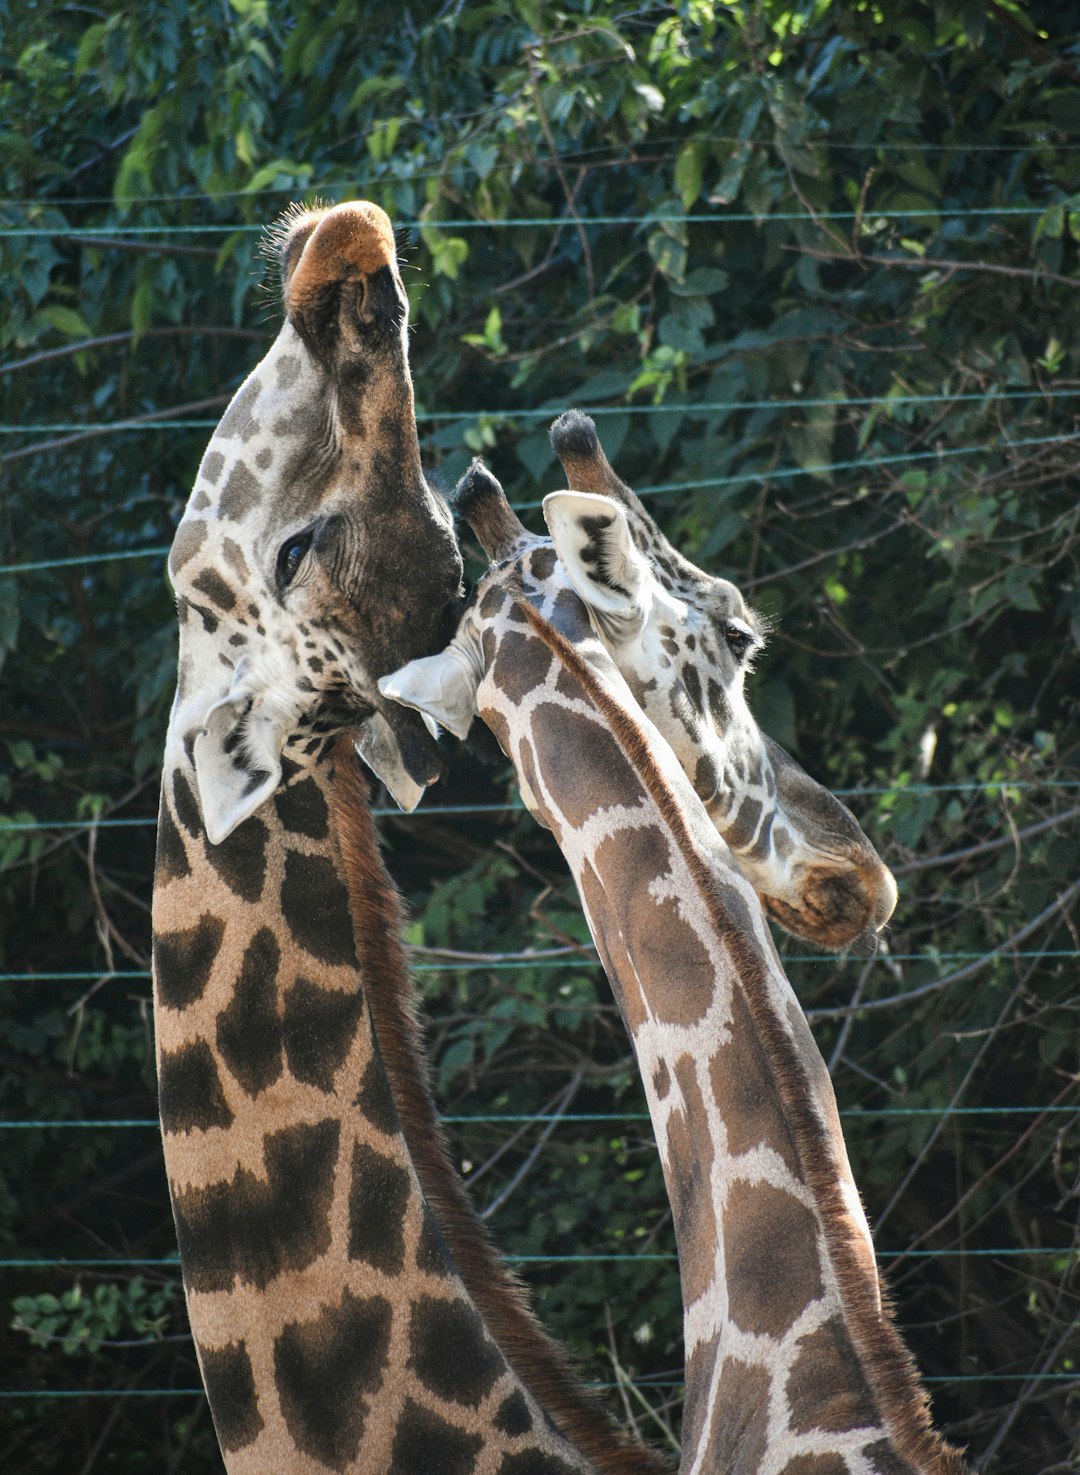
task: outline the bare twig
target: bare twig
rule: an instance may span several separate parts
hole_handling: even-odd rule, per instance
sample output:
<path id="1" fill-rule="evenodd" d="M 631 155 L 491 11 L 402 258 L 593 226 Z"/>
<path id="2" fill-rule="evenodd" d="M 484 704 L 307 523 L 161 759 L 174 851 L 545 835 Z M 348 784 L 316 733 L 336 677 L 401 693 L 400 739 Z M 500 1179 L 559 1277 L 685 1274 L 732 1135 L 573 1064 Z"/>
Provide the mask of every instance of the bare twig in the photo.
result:
<path id="1" fill-rule="evenodd" d="M 137 337 L 141 340 L 152 338 L 202 335 L 206 336 L 233 337 L 262 342 L 268 341 L 272 336 L 268 332 L 224 325 L 192 325 L 148 328 L 139 333 L 131 330 L 95 337 L 85 338 L 71 344 L 39 352 L 22 359 L 0 363 L 0 375 L 13 372 L 73 355 L 88 349 L 104 347 L 129 341 Z"/>
<path id="2" fill-rule="evenodd" d="M 552 164 L 562 187 L 568 210 L 574 221 L 585 264 L 590 305 L 595 295 L 595 284 L 592 257 L 587 235 L 576 208 L 575 199 L 576 190 L 572 190 L 566 177 L 542 99 L 532 50 L 526 52 L 526 61 L 530 78 L 530 83 L 539 122 L 549 149 Z"/>
<path id="3" fill-rule="evenodd" d="M 105 423 L 49 440 L 37 442 L 0 455 L 0 464 L 5 464 L 112 433 L 119 433 L 129 426 L 151 424 L 161 421 L 166 421 L 210 409 L 218 409 L 230 400 L 232 394 L 225 394 L 131 417 L 117 424 Z"/>
<path id="4" fill-rule="evenodd" d="M 928 996 L 977 973 L 990 962 L 1018 946 L 1050 919 L 1055 911 L 1064 911 L 1080 894 L 1080 879 L 1065 889 L 1047 908 L 1003 942 L 973 962 L 943 977 L 901 994 L 873 1000 L 862 1001 L 858 1005 L 808 1011 L 808 1018 L 813 1022 L 834 1018 L 842 1018 L 851 1013 L 883 1009 L 910 1002 Z"/>
<path id="5" fill-rule="evenodd" d="M 579 1068 L 563 1093 L 560 1103 L 541 1132 L 533 1148 L 513 1177 L 480 1214 L 480 1218 L 485 1221 L 492 1217 L 510 1197 L 531 1170 L 555 1128 L 576 1095 L 584 1078 L 584 1068 Z"/>

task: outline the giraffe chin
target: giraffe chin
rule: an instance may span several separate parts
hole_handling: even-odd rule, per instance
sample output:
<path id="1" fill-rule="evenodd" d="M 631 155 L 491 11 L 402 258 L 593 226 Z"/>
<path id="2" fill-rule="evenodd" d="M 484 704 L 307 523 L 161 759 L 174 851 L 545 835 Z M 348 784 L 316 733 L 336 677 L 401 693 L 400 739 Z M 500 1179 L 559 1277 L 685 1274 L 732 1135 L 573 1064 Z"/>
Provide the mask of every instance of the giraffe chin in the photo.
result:
<path id="1" fill-rule="evenodd" d="M 878 929 L 869 913 L 869 906 L 863 906 L 859 917 L 837 916 L 832 906 L 821 907 L 812 903 L 797 908 L 775 897 L 759 892 L 759 898 L 767 915 L 788 933 L 798 939 L 833 953 L 850 953 L 859 957 L 872 957 L 878 946 Z"/>

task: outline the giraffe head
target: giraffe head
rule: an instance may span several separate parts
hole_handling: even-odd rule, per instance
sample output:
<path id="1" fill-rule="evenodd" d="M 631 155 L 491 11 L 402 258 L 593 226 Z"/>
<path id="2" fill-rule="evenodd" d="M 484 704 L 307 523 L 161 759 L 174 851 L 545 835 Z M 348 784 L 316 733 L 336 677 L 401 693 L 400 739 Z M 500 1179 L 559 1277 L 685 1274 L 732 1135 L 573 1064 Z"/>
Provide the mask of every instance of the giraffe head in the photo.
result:
<path id="1" fill-rule="evenodd" d="M 457 502 L 492 561 L 519 561 L 530 585 L 577 594 L 597 634 L 647 717 L 667 741 L 769 915 L 794 936 L 833 951 L 871 952 L 897 900 L 895 882 L 851 813 L 756 726 L 743 693 L 744 678 L 764 638 L 764 626 L 732 583 L 699 570 L 669 545 L 632 492 L 618 479 L 602 453 L 591 419 L 572 411 L 557 421 L 551 435 L 569 482 L 583 490 L 551 493 L 543 505 L 551 540 L 535 538 L 519 524 L 493 476 L 475 466 L 458 489 Z M 477 642 L 482 621 L 471 609 L 441 664 L 437 700 L 428 686 L 440 656 L 382 683 L 387 694 L 414 702 L 460 735 L 468 728 L 486 657 Z"/>
<path id="2" fill-rule="evenodd" d="M 218 843 L 270 796 L 281 779 L 283 758 L 304 766 L 322 751 L 328 735 L 352 729 L 363 756 L 406 808 L 440 772 L 440 760 L 424 721 L 379 696 L 378 677 L 446 641 L 459 606 L 461 565 L 449 513 L 422 475 L 407 354 L 407 308 L 389 219 L 376 205 L 362 202 L 288 214 L 273 238 L 281 269 L 285 321 L 272 347 L 239 389 L 208 445 L 168 559 L 180 620 L 179 680 L 169 733 L 192 761 L 208 837 Z"/>

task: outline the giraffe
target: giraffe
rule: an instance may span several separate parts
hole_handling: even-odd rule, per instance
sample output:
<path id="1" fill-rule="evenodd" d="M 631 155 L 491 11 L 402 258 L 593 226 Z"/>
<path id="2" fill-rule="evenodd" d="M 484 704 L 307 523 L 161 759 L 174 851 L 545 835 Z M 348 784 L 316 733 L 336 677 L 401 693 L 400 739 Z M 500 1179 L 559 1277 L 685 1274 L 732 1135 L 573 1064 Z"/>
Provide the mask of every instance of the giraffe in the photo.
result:
<path id="1" fill-rule="evenodd" d="M 634 1044 L 673 1210 L 683 1295 L 686 1397 L 681 1472 L 700 1475 L 962 1475 L 963 1461 L 933 1430 L 926 1398 L 879 1282 L 868 1224 L 852 1177 L 828 1071 L 782 968 L 756 895 L 664 738 L 640 708 L 549 549 L 524 536 L 492 476 L 473 471 L 464 512 L 493 563 L 479 585 L 450 648 L 383 679 L 381 689 L 459 731 L 470 708 L 482 718 L 513 763 L 527 807 L 552 832 L 569 864 L 602 962 Z M 786 822 L 797 826 L 799 813 L 790 802 Z"/>
<path id="2" fill-rule="evenodd" d="M 564 1355 L 546 1338 L 490 1245 L 449 1163 L 427 1086 L 402 945 L 400 901 L 380 861 L 355 750 L 409 808 L 441 764 L 427 724 L 379 695 L 376 677 L 447 638 L 460 607 L 460 559 L 447 510 L 421 473 L 406 345 L 407 311 L 389 219 L 375 205 L 360 203 L 289 215 L 273 241 L 282 269 L 285 321 L 269 352 L 240 388 L 210 441 L 169 555 L 180 626 L 178 685 L 166 739 L 153 907 L 155 1033 L 163 1145 L 190 1324 L 228 1475 L 368 1475 L 657 1475 L 658 1458 L 620 1432 L 569 1373 Z"/>
<path id="3" fill-rule="evenodd" d="M 594 629 L 644 711 L 673 749 L 718 829 L 771 917 L 796 937 L 829 950 L 871 954 L 898 898 L 895 880 L 849 810 L 756 726 L 742 686 L 765 636 L 764 624 L 731 582 L 700 570 L 671 547 L 641 504 L 610 468 L 589 417 L 571 410 L 555 421 L 550 437 L 573 489 L 550 493 L 542 504 L 550 538 L 535 538 L 515 518 L 481 461 L 475 462 L 455 493 L 462 512 L 470 500 L 478 503 L 484 537 L 503 557 L 529 555 L 536 576 L 547 579 L 557 558 L 565 580 L 583 603 Z M 467 731 L 472 714 L 466 697 L 461 713 L 448 715 L 451 731 Z M 459 649 L 462 662 L 476 661 L 469 649 Z"/>

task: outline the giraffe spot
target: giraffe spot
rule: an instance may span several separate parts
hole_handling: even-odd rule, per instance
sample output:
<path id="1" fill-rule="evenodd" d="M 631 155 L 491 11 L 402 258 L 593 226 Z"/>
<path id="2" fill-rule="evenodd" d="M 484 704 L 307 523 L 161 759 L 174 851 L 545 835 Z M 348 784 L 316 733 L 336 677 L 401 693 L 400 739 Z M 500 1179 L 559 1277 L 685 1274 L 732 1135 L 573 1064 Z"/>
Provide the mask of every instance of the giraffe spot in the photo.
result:
<path id="1" fill-rule="evenodd" d="M 775 1070 L 764 1051 L 742 989 L 737 986 L 733 991 L 728 1038 L 713 1054 L 709 1066 L 713 1097 L 726 1128 L 729 1153 L 734 1157 L 760 1145 L 774 1149 L 794 1176 L 800 1176 L 799 1160 L 794 1135 L 786 1114 L 775 1078 Z"/>
<path id="2" fill-rule="evenodd" d="M 319 961 L 332 965 L 356 965 L 353 927 L 347 891 L 332 862 L 324 856 L 309 856 L 290 849 L 286 854 L 281 893 L 281 909 L 284 920 L 298 944 Z"/>
<path id="3" fill-rule="evenodd" d="M 785 1334 L 802 1311 L 824 1293 L 818 1251 L 819 1227 L 814 1214 L 790 1194 L 767 1183 L 739 1181 L 731 1186 L 723 1221 L 731 1315 L 736 1325 L 745 1331 L 776 1338 Z"/>
<path id="4" fill-rule="evenodd" d="M 159 885 L 181 878 L 191 873 L 183 839 L 165 803 L 161 803 L 156 842 L 156 878 Z"/>
<path id="5" fill-rule="evenodd" d="M 500 611 L 504 602 L 508 597 L 502 587 L 493 583 L 486 590 L 480 601 L 479 612 L 482 617 L 489 620 L 495 617 Z"/>
<path id="6" fill-rule="evenodd" d="M 512 1454 L 507 1454 L 498 1468 L 498 1475 L 578 1475 L 580 1467 L 577 1463 L 573 1464 L 550 1452 L 535 1448 Z"/>
<path id="7" fill-rule="evenodd" d="M 207 840 L 204 847 L 207 860 L 228 887 L 243 900 L 254 903 L 260 899 L 265 881 L 266 851 L 269 832 L 262 820 L 253 815 L 245 820 L 219 844 L 213 845 Z"/>
<path id="8" fill-rule="evenodd" d="M 695 1061 L 684 1055 L 675 1066 L 675 1074 L 685 1105 L 683 1112 L 673 1111 L 668 1119 L 667 1149 L 664 1169 L 677 1237 L 683 1305 L 691 1305 L 712 1285 L 715 1273 L 716 1226 L 711 1179 L 713 1155 L 706 1108 L 698 1082 Z"/>
<path id="9" fill-rule="evenodd" d="M 192 586 L 207 597 L 213 604 L 224 611 L 230 611 L 235 605 L 235 594 L 225 578 L 215 568 L 206 568 L 192 580 Z"/>
<path id="10" fill-rule="evenodd" d="M 671 1082 L 670 1074 L 667 1062 L 661 1059 L 654 1073 L 652 1082 L 654 1093 L 659 1101 L 663 1101 L 669 1093 Z"/>
<path id="11" fill-rule="evenodd" d="M 708 695 L 708 707 L 720 731 L 724 731 L 732 724 L 732 711 L 727 693 L 722 686 L 711 677 L 707 681 Z"/>
<path id="12" fill-rule="evenodd" d="M 328 1249 L 331 1239 L 329 1221 L 339 1137 L 339 1122 L 329 1120 L 315 1124 L 302 1124 L 267 1135 L 264 1148 L 265 1178 L 239 1167 L 231 1179 L 205 1188 L 176 1191 L 173 1201 L 178 1243 L 187 1287 L 196 1292 L 231 1290 L 236 1279 L 263 1289 L 282 1272 L 304 1270 Z"/>
<path id="13" fill-rule="evenodd" d="M 199 487 L 195 492 L 190 503 L 190 510 L 194 512 L 203 511 L 209 508 L 213 505 L 212 500 L 204 488 Z"/>
<path id="14" fill-rule="evenodd" d="M 873 1399 L 846 1329 L 839 1316 L 833 1316 L 815 1331 L 800 1340 L 798 1356 L 788 1375 L 786 1387 L 791 1427 L 799 1434 L 813 1430 L 846 1431 L 880 1423 Z"/>
<path id="15" fill-rule="evenodd" d="M 336 1073 L 345 1060 L 353 1043 L 357 1024 L 363 1008 L 363 995 L 358 991 L 345 992 L 321 988 L 301 977 L 285 992 L 282 1035 L 288 1066 L 293 1076 L 326 1092 L 332 1091 Z"/>
<path id="16" fill-rule="evenodd" d="M 243 1448 L 254 1441 L 265 1425 L 258 1409 L 258 1403 L 251 1363 L 244 1342 L 240 1341 L 218 1349 L 200 1348 L 203 1380 L 215 1427 L 222 1449 L 229 1452 Z"/>
<path id="17" fill-rule="evenodd" d="M 543 546 L 533 552 L 529 561 L 529 571 L 534 580 L 540 583 L 546 582 L 553 574 L 557 561 L 557 555 L 553 546 Z"/>
<path id="18" fill-rule="evenodd" d="M 272 932 L 266 927 L 257 930 L 246 948 L 229 1005 L 217 1016 L 216 1041 L 224 1063 L 248 1095 L 253 1097 L 277 1080 L 281 1073 L 282 1027 L 278 1017 L 277 989 L 280 949 Z"/>
<path id="19" fill-rule="evenodd" d="M 256 453 L 255 460 L 256 464 L 259 469 L 265 471 L 269 469 L 273 461 L 273 452 L 270 446 L 264 446 Z"/>
<path id="20" fill-rule="evenodd" d="M 729 846 L 738 851 L 744 851 L 753 839 L 756 834 L 762 811 L 761 801 L 744 797 L 733 820 L 724 826 L 723 835 Z"/>
<path id="21" fill-rule="evenodd" d="M 750 1475 L 760 1469 L 767 1449 L 770 1382 L 769 1373 L 764 1369 L 727 1358 L 721 1368 L 714 1408 L 720 1416 L 714 1413 L 705 1454 L 698 1462 L 699 1469 L 721 1471 L 728 1475 Z M 693 1414 L 693 1423 L 703 1429 L 710 1410 L 702 1410 L 703 1418 Z"/>
<path id="22" fill-rule="evenodd" d="M 449 1302 L 425 1296 L 413 1307 L 409 1331 L 411 1363 L 421 1381 L 434 1393 L 445 1400 L 477 1408 L 506 1367 L 499 1349 L 487 1336 L 479 1316 L 472 1306 L 462 1300 Z"/>
<path id="23" fill-rule="evenodd" d="M 166 1007 L 177 1010 L 185 1009 L 201 997 L 205 991 L 224 935 L 225 925 L 221 918 L 205 912 L 191 928 L 155 933 L 153 947 L 153 971 L 159 1002 Z"/>
<path id="24" fill-rule="evenodd" d="M 512 1437 L 516 1437 L 529 1432 L 533 1426 L 533 1418 L 522 1390 L 515 1390 L 503 1402 L 495 1414 L 494 1427 Z"/>
<path id="25" fill-rule="evenodd" d="M 416 1250 L 416 1264 L 418 1269 L 433 1276 L 446 1277 L 452 1274 L 452 1256 L 445 1239 L 429 1208 L 425 1207 L 421 1228 Z"/>
<path id="26" fill-rule="evenodd" d="M 501 714 L 493 708 L 486 707 L 478 713 L 495 739 L 503 753 L 509 756 L 510 752 L 511 742 L 508 724 Z"/>
<path id="27" fill-rule="evenodd" d="M 715 1404 L 711 1396 L 721 1334 L 717 1331 L 710 1338 L 699 1341 L 686 1359 L 684 1371 L 685 1397 L 682 1427 L 682 1444 L 684 1450 L 697 1452 L 704 1438 L 706 1422 L 714 1410 Z"/>
<path id="28" fill-rule="evenodd" d="M 419 1472 L 436 1472 L 440 1475 L 472 1475 L 477 1455 L 483 1444 L 483 1437 L 457 1428 L 446 1420 L 410 1399 L 406 1399 L 392 1446 L 392 1462 L 388 1475 L 415 1475 Z"/>
<path id="29" fill-rule="evenodd" d="M 669 835 L 657 824 L 617 833 L 598 844 L 592 857 L 602 892 L 596 902 L 584 897 L 592 921 L 613 948 L 613 962 L 622 952 L 622 976 L 634 978 L 634 990 L 646 994 L 652 1015 L 661 1022 L 689 1026 L 698 1022 L 711 1004 L 716 981 L 712 961 L 694 926 L 684 917 L 675 899 L 658 899 L 649 895 L 650 882 L 668 876 L 671 863 Z M 628 995 L 626 1006 L 631 1029 L 638 1027 L 644 1014 Z"/>
<path id="30" fill-rule="evenodd" d="M 350 1260 L 363 1260 L 387 1274 L 398 1274 L 404 1263 L 404 1223 L 411 1192 L 410 1176 L 403 1167 L 363 1143 L 356 1143 L 353 1149 L 349 1195 L 349 1238 L 348 1255 Z"/>
<path id="31" fill-rule="evenodd" d="M 356 1460 L 373 1397 L 382 1384 L 390 1342 L 392 1307 L 383 1297 L 359 1298 L 345 1290 L 339 1303 L 325 1307 L 312 1321 L 287 1323 L 274 1344 L 274 1375 L 282 1412 L 290 1433 L 300 1450 L 333 1470 L 342 1470 Z"/>
<path id="32" fill-rule="evenodd" d="M 572 588 L 564 587 L 557 592 L 550 614 L 550 622 L 555 628 L 574 644 L 579 644 L 593 636 L 587 608 L 584 602 Z M 564 668 L 560 667 L 560 677 L 567 674 Z M 576 690 L 574 694 L 581 695 Z"/>
<path id="33" fill-rule="evenodd" d="M 251 574 L 248 565 L 241 548 L 233 539 L 226 537 L 222 541 L 222 553 L 227 564 L 244 581 L 250 580 Z"/>
<path id="34" fill-rule="evenodd" d="M 491 675 L 499 690 L 516 706 L 544 683 L 552 663 L 552 656 L 540 640 L 532 633 L 524 634 L 512 630 L 504 632 L 496 650 Z"/>
<path id="35" fill-rule="evenodd" d="M 783 1466 L 780 1475 L 849 1475 L 849 1465 L 840 1453 L 807 1453 L 795 1456 Z M 912 1467 L 905 1463 L 897 1462 L 896 1468 L 897 1472 L 903 1471 L 905 1475 L 913 1475 Z"/>
<path id="36" fill-rule="evenodd" d="M 252 376 L 240 389 L 233 398 L 218 427 L 218 435 L 224 438 L 238 438 L 246 442 L 259 428 L 252 415 L 254 405 L 262 390 L 262 384 Z"/>
<path id="37" fill-rule="evenodd" d="M 276 372 L 278 388 L 285 390 L 291 388 L 300 377 L 302 363 L 299 355 L 291 354 L 284 354 L 276 362 Z"/>
<path id="38" fill-rule="evenodd" d="M 224 465 L 224 456 L 219 450 L 208 450 L 204 456 L 199 471 L 199 475 L 213 486 L 216 485 Z"/>
<path id="39" fill-rule="evenodd" d="M 695 667 L 686 663 L 681 671 L 682 683 L 696 713 L 701 714 L 703 710 L 703 695 L 699 673 Z"/>
<path id="40" fill-rule="evenodd" d="M 695 791 L 702 800 L 707 802 L 714 797 L 719 786 L 719 773 L 716 762 L 711 755 L 703 753 L 698 758 L 693 779 L 693 786 Z"/>
<path id="41" fill-rule="evenodd" d="M 167 1134 L 229 1127 L 235 1118 L 225 1098 L 217 1066 L 209 1046 L 205 1041 L 198 1041 L 171 1052 L 162 1052 L 158 1065 L 158 1102 L 162 1128 Z"/>
<path id="42" fill-rule="evenodd" d="M 598 721 L 550 703 L 542 703 L 535 709 L 532 727 L 533 741 L 542 779 L 554 795 L 560 811 L 572 829 L 577 829 L 597 811 L 614 805 L 630 805 L 640 801 L 644 795 L 642 783 L 613 735 Z"/>
<path id="43" fill-rule="evenodd" d="M 897 1453 L 888 1439 L 880 1439 L 865 1447 L 862 1452 L 876 1475 L 915 1475 L 915 1468 Z M 832 1475 L 831 1470 L 821 1475 Z"/>
<path id="44" fill-rule="evenodd" d="M 208 529 L 205 521 L 201 519 L 184 518 L 179 525 L 172 544 L 168 561 L 169 572 L 174 576 L 196 555 L 205 541 Z"/>
<path id="45" fill-rule="evenodd" d="M 369 1122 L 384 1134 L 395 1135 L 401 1130 L 396 1108 L 381 1061 L 376 1054 L 370 1059 L 365 1067 L 360 1087 L 355 1102 Z"/>
<path id="46" fill-rule="evenodd" d="M 174 773 L 172 788 L 174 805 L 178 819 L 191 836 L 197 836 L 202 830 L 201 812 L 191 787 L 184 775 L 178 770 Z"/>
<path id="47" fill-rule="evenodd" d="M 260 496 L 260 484 L 258 479 L 241 459 L 234 466 L 229 474 L 219 500 L 219 510 L 222 516 L 234 521 L 240 521 L 259 504 Z"/>

